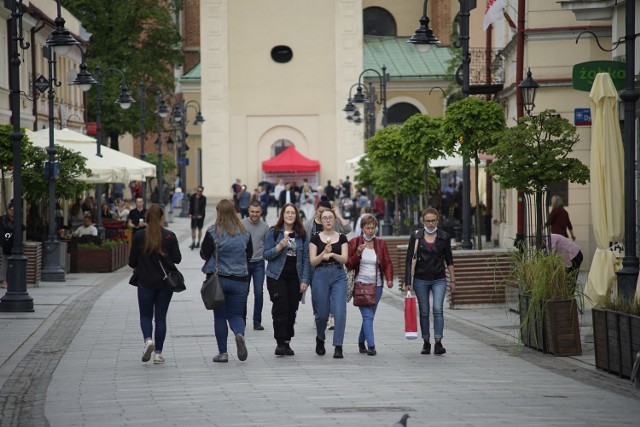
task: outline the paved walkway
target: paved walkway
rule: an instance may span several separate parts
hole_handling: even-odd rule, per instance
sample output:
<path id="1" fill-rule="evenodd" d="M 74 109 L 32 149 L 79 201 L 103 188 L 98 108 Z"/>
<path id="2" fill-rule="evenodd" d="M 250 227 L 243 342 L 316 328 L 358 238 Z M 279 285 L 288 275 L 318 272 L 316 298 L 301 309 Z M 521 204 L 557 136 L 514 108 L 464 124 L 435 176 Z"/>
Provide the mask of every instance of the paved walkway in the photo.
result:
<path id="1" fill-rule="evenodd" d="M 591 344 L 584 343 L 585 355 L 577 358 L 558 358 L 515 346 L 516 317 L 504 308 L 445 310 L 445 356 L 420 355 L 421 342 L 405 340 L 403 330 L 403 301 L 398 289 L 385 290 L 375 322 L 377 356 L 359 355 L 356 342 L 361 318 L 357 309 L 349 305 L 344 360 L 333 360 L 330 349 L 325 357 L 314 355 L 315 333 L 310 305 L 301 305 L 293 347 L 297 354 L 292 357 L 275 357 L 268 297 L 263 312 L 264 331 L 247 330 L 248 361 L 238 362 L 231 338 L 229 364 L 212 363 L 216 350 L 211 314 L 203 308 L 199 295 L 202 263 L 196 251 L 189 250 L 188 219 L 177 218 L 169 225 L 180 237 L 184 260 L 179 266 L 187 279 L 188 291 L 175 295 L 170 307 L 164 366 L 140 363 L 142 343 L 135 289 L 128 284 L 130 268 L 110 274 L 69 274 L 65 283 L 40 283 L 40 287 L 28 289 L 35 302 L 35 313 L 0 313 L 0 426 L 319 426 L 346 425 L 389 426 L 408 412 L 410 426 L 439 425 L 472 426 L 516 425 L 529 426 L 555 425 L 636 426 L 640 417 L 640 394 L 626 381 L 594 368 Z"/>

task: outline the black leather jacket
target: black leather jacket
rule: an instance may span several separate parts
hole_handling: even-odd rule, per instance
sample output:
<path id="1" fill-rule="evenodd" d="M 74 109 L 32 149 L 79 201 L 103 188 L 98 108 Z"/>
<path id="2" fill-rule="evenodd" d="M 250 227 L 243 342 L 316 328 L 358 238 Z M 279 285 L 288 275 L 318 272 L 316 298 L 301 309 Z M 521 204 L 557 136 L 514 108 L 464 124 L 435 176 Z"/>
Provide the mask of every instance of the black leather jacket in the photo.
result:
<path id="1" fill-rule="evenodd" d="M 416 242 L 418 242 L 419 246 L 417 252 L 417 261 L 416 265 L 415 278 L 431 281 L 445 278 L 445 266 L 453 265 L 452 251 L 449 234 L 439 229 L 437 231 L 437 236 L 433 246 L 429 248 L 424 239 L 424 228 L 413 232 L 409 242 L 406 256 L 405 269 L 405 283 L 410 284 L 410 277 L 411 263 Z"/>

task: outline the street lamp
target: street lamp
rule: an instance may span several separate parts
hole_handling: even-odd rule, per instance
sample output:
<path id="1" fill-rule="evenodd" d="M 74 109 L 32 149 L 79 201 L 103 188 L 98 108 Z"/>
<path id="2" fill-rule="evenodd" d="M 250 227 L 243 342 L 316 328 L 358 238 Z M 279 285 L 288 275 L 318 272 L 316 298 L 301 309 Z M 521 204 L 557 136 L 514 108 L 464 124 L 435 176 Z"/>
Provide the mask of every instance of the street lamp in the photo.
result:
<path id="1" fill-rule="evenodd" d="M 95 66 L 95 77 L 91 76 L 87 71 L 86 63 L 80 66 L 81 70 L 74 81 L 82 90 L 86 91 L 90 89 L 92 85 L 95 85 L 97 90 L 96 101 L 96 134 L 97 156 L 102 157 L 101 151 L 102 141 L 102 123 L 101 123 L 103 96 L 103 87 L 101 75 L 101 70 L 99 66 Z M 114 72 L 119 74 L 121 78 L 120 83 L 120 94 L 115 103 L 124 109 L 128 109 L 135 101 L 131 96 L 125 82 L 125 77 L 123 72 L 116 68 L 107 68 L 103 73 Z M 96 188 L 97 220 L 97 227 L 100 237 L 104 238 L 104 229 L 102 219 L 102 183 L 97 183 Z"/>
<path id="2" fill-rule="evenodd" d="M 437 45 L 441 43 L 434 35 L 432 30 L 428 27 L 430 21 L 427 15 L 427 8 L 428 0 L 425 0 L 423 7 L 423 16 L 419 19 L 420 27 L 416 29 L 414 34 L 407 42 L 415 45 L 419 52 L 424 53 L 428 52 L 433 45 Z"/>
<path id="3" fill-rule="evenodd" d="M 49 144 L 46 150 L 49 156 L 49 159 L 46 165 L 45 174 L 48 180 L 49 211 L 48 222 L 48 239 L 45 244 L 44 263 L 41 274 L 42 280 L 52 282 L 65 282 L 65 271 L 61 264 L 60 244 L 57 232 L 56 215 L 56 180 L 59 176 L 59 164 L 56 160 L 56 153 L 54 131 L 54 110 L 55 88 L 62 85 L 57 79 L 56 66 L 56 54 L 54 50 L 48 46 L 44 48 L 44 54 L 48 61 L 48 70 L 49 76 L 48 80 L 41 76 L 40 82 L 45 84 L 36 85 L 37 89 L 42 93 L 48 89 L 49 139 Z"/>
<path id="4" fill-rule="evenodd" d="M 157 186 L 158 196 L 158 203 L 164 210 L 164 183 L 163 162 L 162 141 L 163 119 L 169 115 L 169 109 L 167 106 L 163 96 L 158 87 L 158 90 L 155 96 L 155 100 L 157 108 L 155 112 L 156 114 L 156 128 L 157 136 L 156 141 L 158 164 L 157 175 L 158 182 Z M 169 138 L 167 145 L 169 149 L 173 149 L 173 141 Z"/>
<path id="5" fill-rule="evenodd" d="M 531 116 L 532 111 L 535 107 L 535 102 L 536 92 L 540 85 L 532 78 L 532 74 L 530 69 L 528 69 L 526 79 L 520 82 L 518 86 L 522 96 L 523 108 L 525 109 L 527 116 Z"/>
<path id="6" fill-rule="evenodd" d="M 187 121 L 187 112 L 188 108 L 192 108 L 196 112 L 196 116 L 192 125 L 201 125 L 205 120 L 202 114 L 200 105 L 197 101 L 193 100 L 186 102 L 182 98 L 173 108 L 171 118 L 172 122 L 180 127 L 181 134 L 178 159 L 178 164 L 180 168 L 180 185 L 186 195 L 187 190 L 186 171 L 187 163 L 186 152 L 188 149 L 186 139 L 188 135 L 186 131 Z M 187 197 L 183 197 L 182 201 L 180 217 L 189 217 L 189 201 Z"/>
<path id="7" fill-rule="evenodd" d="M 13 247 L 12 252 L 8 259 L 8 286 L 6 294 L 0 300 L 0 312 L 34 312 L 33 300 L 27 292 L 26 281 L 26 264 L 27 260 L 23 253 L 22 231 L 22 167 L 21 144 L 23 137 L 20 127 L 20 66 L 21 62 L 20 49 L 24 50 L 29 48 L 29 43 L 25 43 L 22 31 L 22 1 L 13 0 L 8 3 L 11 11 L 11 18 L 9 26 L 11 68 L 10 79 L 10 100 L 12 116 L 11 121 L 14 129 L 11 134 L 13 157 L 14 224 L 13 229 Z"/>

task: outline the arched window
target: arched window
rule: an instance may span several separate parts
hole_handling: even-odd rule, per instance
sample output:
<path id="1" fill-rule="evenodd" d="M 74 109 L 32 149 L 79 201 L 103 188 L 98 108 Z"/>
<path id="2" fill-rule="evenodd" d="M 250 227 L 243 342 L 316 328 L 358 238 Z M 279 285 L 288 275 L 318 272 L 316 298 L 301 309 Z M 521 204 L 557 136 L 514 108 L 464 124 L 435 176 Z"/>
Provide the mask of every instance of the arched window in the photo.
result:
<path id="1" fill-rule="evenodd" d="M 397 36 L 397 28 L 395 19 L 386 9 L 379 7 L 368 7 L 363 10 L 363 23 L 364 35 L 379 36 Z"/>
<path id="2" fill-rule="evenodd" d="M 294 146 L 294 145 L 291 141 L 284 139 L 280 139 L 275 142 L 271 147 L 271 157 L 274 157 L 278 155 L 288 147 L 290 146 Z"/>
<path id="3" fill-rule="evenodd" d="M 392 105 L 393 106 L 389 107 L 387 117 L 388 124 L 400 124 L 404 123 L 407 119 L 415 114 L 420 113 L 420 110 L 412 104 L 403 102 Z"/>

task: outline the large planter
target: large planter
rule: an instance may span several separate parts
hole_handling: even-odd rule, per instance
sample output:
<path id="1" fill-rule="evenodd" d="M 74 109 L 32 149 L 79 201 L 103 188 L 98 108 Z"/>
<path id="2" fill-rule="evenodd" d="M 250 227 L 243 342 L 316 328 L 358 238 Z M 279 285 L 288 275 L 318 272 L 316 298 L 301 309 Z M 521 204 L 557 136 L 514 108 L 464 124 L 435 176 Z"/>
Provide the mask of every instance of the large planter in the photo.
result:
<path id="1" fill-rule="evenodd" d="M 576 300 L 549 301 L 545 303 L 543 308 L 538 310 L 529 310 L 530 302 L 530 296 L 526 294 L 520 294 L 520 304 L 521 338 L 524 345 L 557 356 L 573 356 L 582 354 L 577 305 Z"/>
<path id="2" fill-rule="evenodd" d="M 596 367 L 626 378 L 630 377 L 636 355 L 640 350 L 640 316 L 604 309 L 592 308 L 594 344 Z"/>
<path id="3" fill-rule="evenodd" d="M 127 262 L 127 244 L 124 242 L 117 245 L 110 247 L 85 248 L 81 247 L 74 248 L 71 254 L 72 260 L 72 272 L 86 272 L 90 273 L 111 272 L 123 267 Z"/>

